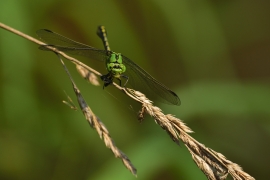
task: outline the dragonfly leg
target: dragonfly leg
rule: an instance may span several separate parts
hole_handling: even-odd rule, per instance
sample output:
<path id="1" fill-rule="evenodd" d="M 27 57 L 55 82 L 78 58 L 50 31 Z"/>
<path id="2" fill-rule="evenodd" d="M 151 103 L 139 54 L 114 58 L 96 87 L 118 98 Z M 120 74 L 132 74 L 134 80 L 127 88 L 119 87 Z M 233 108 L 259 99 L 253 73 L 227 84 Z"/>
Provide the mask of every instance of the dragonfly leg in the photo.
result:
<path id="1" fill-rule="evenodd" d="M 109 74 L 103 75 L 102 74 L 101 79 L 104 83 L 103 88 L 103 90 L 105 86 L 106 87 L 111 84 L 112 84 L 113 80 L 113 75 L 112 77 L 111 73 L 107 73 Z"/>
<path id="2" fill-rule="evenodd" d="M 129 79 L 129 77 L 125 75 L 121 74 L 121 78 L 122 77 L 126 79 L 126 81 L 124 85 L 124 87 L 125 87 Z"/>
<path id="3" fill-rule="evenodd" d="M 120 78 L 116 78 L 119 80 L 119 84 L 122 88 L 121 82 L 121 79 Z"/>

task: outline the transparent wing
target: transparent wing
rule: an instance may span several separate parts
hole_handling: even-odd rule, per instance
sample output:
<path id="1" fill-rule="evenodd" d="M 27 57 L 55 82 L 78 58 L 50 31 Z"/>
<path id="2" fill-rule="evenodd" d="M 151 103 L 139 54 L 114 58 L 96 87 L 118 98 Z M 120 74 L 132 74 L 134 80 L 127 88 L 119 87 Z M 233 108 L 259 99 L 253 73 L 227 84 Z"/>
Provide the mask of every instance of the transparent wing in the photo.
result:
<path id="1" fill-rule="evenodd" d="M 107 51 L 103 50 L 100 50 L 90 46 L 77 42 L 61 35 L 46 29 L 41 29 L 36 32 L 39 38 L 43 41 L 56 48 L 61 51 L 65 52 L 69 54 L 77 55 L 82 56 L 101 61 L 105 61 L 107 57 Z M 40 46 L 40 49 L 45 50 L 46 50 L 46 46 Z"/>
<path id="2" fill-rule="evenodd" d="M 151 98 L 155 98 L 159 101 L 167 104 L 180 105 L 181 103 L 179 97 L 172 91 L 164 85 L 155 79 L 148 73 L 132 61 L 126 57 L 122 55 L 123 60 L 123 64 L 125 65 L 127 69 L 125 73 L 123 73 L 129 77 L 129 79 L 127 85 L 131 85 L 134 89 L 146 94 L 146 96 Z"/>

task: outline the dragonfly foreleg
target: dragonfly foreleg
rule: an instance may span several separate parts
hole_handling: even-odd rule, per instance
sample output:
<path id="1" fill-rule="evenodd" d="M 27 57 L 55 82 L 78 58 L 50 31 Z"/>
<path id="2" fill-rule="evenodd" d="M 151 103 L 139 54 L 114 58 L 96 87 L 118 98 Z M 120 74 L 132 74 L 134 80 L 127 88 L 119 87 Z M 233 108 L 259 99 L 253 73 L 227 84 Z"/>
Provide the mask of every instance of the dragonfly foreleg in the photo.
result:
<path id="1" fill-rule="evenodd" d="M 124 87 L 125 87 L 129 79 L 129 77 L 123 74 L 121 74 L 121 78 L 122 77 L 126 79 L 126 83 L 125 81 Z"/>
<path id="2" fill-rule="evenodd" d="M 103 75 L 102 74 L 101 79 L 104 83 L 103 88 L 103 90 L 105 86 L 106 87 L 111 84 L 112 84 L 113 80 L 113 77 L 111 73 L 107 73 L 109 74 Z"/>

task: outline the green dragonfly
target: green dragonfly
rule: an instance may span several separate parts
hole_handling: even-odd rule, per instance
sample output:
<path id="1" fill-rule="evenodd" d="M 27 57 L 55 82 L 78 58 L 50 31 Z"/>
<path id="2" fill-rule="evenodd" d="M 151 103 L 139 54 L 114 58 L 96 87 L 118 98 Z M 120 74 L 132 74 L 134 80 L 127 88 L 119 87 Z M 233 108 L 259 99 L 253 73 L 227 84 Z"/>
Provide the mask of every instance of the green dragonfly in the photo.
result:
<path id="1" fill-rule="evenodd" d="M 104 84 L 103 88 L 113 83 L 113 78 L 118 79 L 121 87 L 121 80 L 122 78 L 126 79 L 124 86 L 129 85 L 133 88 L 144 93 L 147 97 L 154 98 L 161 102 L 168 104 L 177 105 L 181 104 L 180 100 L 176 93 L 175 93 L 154 78 L 148 73 L 135 63 L 131 60 L 120 53 L 118 53 L 111 51 L 109 45 L 107 37 L 107 33 L 104 26 L 98 26 L 97 34 L 101 39 L 106 50 L 102 50 L 80 43 L 75 41 L 56 33 L 46 29 L 41 29 L 36 32 L 40 39 L 49 44 L 47 46 L 52 46 L 56 48 L 61 51 L 65 52 L 69 54 L 82 56 L 93 59 L 105 62 L 108 73 L 106 75 L 102 75 L 101 78 L 103 80 Z M 45 50 L 44 46 L 40 48 L 40 49 Z"/>

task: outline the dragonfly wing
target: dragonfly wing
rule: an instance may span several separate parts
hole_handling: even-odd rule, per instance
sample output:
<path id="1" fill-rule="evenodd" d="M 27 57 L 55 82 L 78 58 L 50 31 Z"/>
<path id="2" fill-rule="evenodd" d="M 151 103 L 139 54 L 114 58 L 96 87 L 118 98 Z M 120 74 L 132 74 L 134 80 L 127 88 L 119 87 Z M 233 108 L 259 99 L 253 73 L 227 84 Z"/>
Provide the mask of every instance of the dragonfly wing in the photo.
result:
<path id="1" fill-rule="evenodd" d="M 83 48 L 90 47 L 90 46 L 80 43 L 66 37 L 52 31 L 45 29 L 39 29 L 41 30 L 37 30 L 36 33 L 41 40 L 45 41 L 45 42 L 50 44 L 59 46 L 72 47 Z"/>
<path id="2" fill-rule="evenodd" d="M 54 47 L 61 51 L 65 52 L 69 54 L 82 56 L 93 59 L 103 61 L 105 61 L 107 57 L 107 51 L 103 50 L 100 50 L 90 46 L 77 42 L 61 35 L 46 29 L 41 29 L 36 32 L 40 39 L 47 43 L 49 45 Z M 40 49 L 45 50 L 46 50 L 46 46 L 41 46 Z"/>
<path id="3" fill-rule="evenodd" d="M 159 82 L 148 73 L 140 67 L 135 63 L 126 57 L 122 55 L 124 65 L 125 65 L 127 69 L 125 73 L 124 74 L 128 76 L 129 80 L 127 84 L 129 84 L 134 88 L 146 94 L 146 96 L 152 98 L 156 98 L 157 100 L 167 104 L 180 105 L 181 103 L 179 97 L 172 91 L 164 85 L 163 84 Z"/>
<path id="4" fill-rule="evenodd" d="M 135 89 L 140 91 L 144 93 L 149 97 L 157 98 L 160 101 L 169 104 L 180 105 L 180 100 L 178 96 L 164 85 L 159 82 L 155 79 L 149 74 L 132 61 L 123 55 L 123 62 L 127 69 L 125 73 L 129 78 L 129 82 Z M 96 49 L 96 48 L 80 43 L 70 39 L 46 29 L 41 29 L 36 32 L 40 39 L 61 51 L 65 52 L 69 54 L 77 55 L 98 60 L 105 61 L 108 56 L 108 51 Z M 46 46 L 39 47 L 43 50 L 46 50 Z"/>

